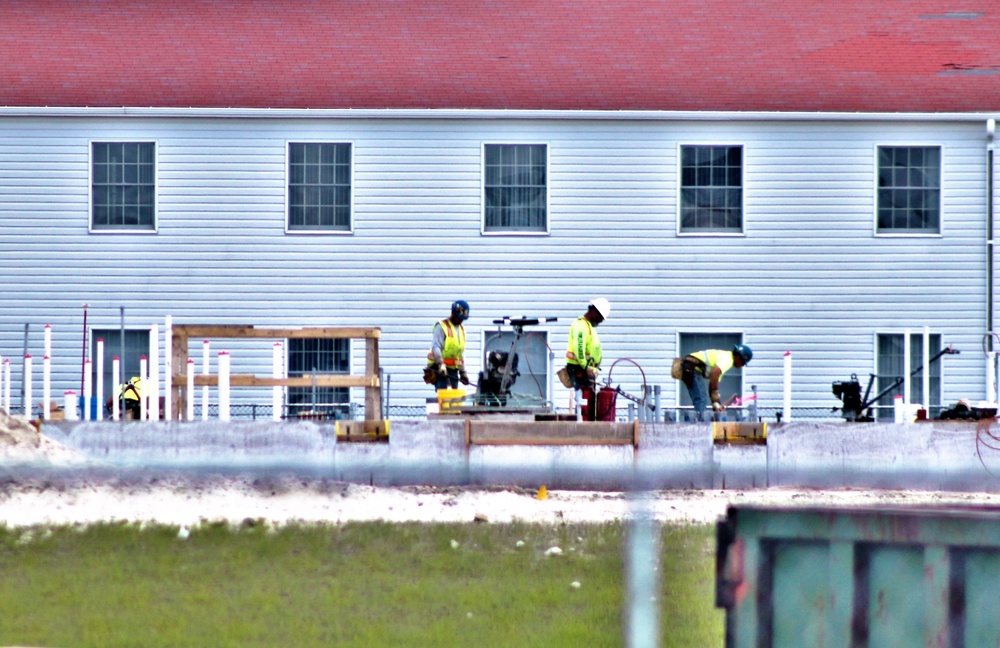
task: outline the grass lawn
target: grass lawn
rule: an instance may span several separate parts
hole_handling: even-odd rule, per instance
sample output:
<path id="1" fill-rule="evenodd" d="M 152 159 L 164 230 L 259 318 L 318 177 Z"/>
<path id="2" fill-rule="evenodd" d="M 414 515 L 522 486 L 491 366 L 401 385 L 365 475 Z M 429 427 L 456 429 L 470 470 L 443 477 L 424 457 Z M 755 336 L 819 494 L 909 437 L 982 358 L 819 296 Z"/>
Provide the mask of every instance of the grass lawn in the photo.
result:
<path id="1" fill-rule="evenodd" d="M 624 524 L 542 526 L 531 524 L 425 524 L 351 523 L 340 525 L 293 525 L 273 529 L 262 523 L 235 528 L 207 523 L 192 529 L 187 539 L 179 539 L 177 527 L 128 524 L 0 530 L 0 644 L 84 648 L 183 646 L 364 646 L 591 647 L 624 645 Z M 663 645 L 711 648 L 723 645 L 723 612 L 714 608 L 714 532 L 706 526 L 663 527 L 661 612 Z M 562 555 L 548 557 L 544 554 L 552 545 L 562 548 Z"/>

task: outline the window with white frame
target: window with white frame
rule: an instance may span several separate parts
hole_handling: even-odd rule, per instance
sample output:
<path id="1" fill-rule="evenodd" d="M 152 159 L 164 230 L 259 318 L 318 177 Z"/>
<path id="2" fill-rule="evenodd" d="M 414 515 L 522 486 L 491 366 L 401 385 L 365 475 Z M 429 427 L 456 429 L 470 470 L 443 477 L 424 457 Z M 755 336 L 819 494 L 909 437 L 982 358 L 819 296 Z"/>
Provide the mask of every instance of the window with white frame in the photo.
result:
<path id="1" fill-rule="evenodd" d="M 288 143 L 288 230 L 317 232 L 328 231 L 351 231 L 351 143 Z"/>
<path id="2" fill-rule="evenodd" d="M 879 146 L 878 152 L 877 229 L 877 233 L 940 233 L 941 191 L 941 148 L 936 146 Z"/>
<path id="3" fill-rule="evenodd" d="M 743 227 L 742 209 L 743 199 L 743 150 L 741 146 L 725 145 L 683 145 L 680 151 L 680 233 L 740 233 Z"/>
<path id="4" fill-rule="evenodd" d="M 904 384 L 901 380 L 904 375 L 904 334 L 877 334 L 877 378 L 872 397 L 881 393 L 898 381 L 898 385 L 883 396 L 876 403 L 877 409 L 876 420 L 894 420 L 894 396 L 904 394 Z M 941 357 L 934 359 L 930 362 L 929 373 L 930 403 L 925 403 L 923 391 L 923 333 L 910 333 L 910 394 L 912 403 L 919 403 L 927 405 L 928 414 L 931 418 L 940 414 L 941 404 Z M 931 334 L 928 341 L 930 358 L 935 358 L 941 351 L 941 334 Z"/>
<path id="5" fill-rule="evenodd" d="M 485 331 L 483 363 L 484 372 L 488 370 L 488 359 L 490 352 L 499 351 L 508 354 L 508 362 L 513 366 L 512 356 L 517 355 L 516 368 L 517 375 L 510 389 L 512 395 L 523 397 L 527 401 L 549 401 L 549 376 L 550 366 L 549 359 L 548 334 L 544 331 L 534 331 L 526 332 L 518 340 L 513 332 L 505 331 Z"/>
<path id="6" fill-rule="evenodd" d="M 545 232 L 547 228 L 547 144 L 485 144 L 484 149 L 484 232 Z"/>
<path id="7" fill-rule="evenodd" d="M 678 356 L 683 357 L 689 354 L 710 349 L 717 349 L 731 351 L 735 344 L 742 344 L 742 335 L 738 333 L 679 333 L 679 343 Z M 734 366 L 723 375 L 719 383 L 718 389 L 724 403 L 730 400 L 732 396 L 742 396 L 742 369 Z M 692 403 L 689 393 L 682 382 L 678 381 L 680 394 L 679 405 L 690 407 Z"/>
<path id="8" fill-rule="evenodd" d="M 140 375 L 140 357 L 149 355 L 149 330 L 124 330 L 124 345 L 122 345 L 122 329 L 94 329 L 91 333 L 91 363 L 93 394 L 97 395 L 99 380 L 102 385 L 105 398 L 115 395 L 121 382 L 127 382 L 133 377 Z M 97 363 L 98 340 L 103 340 L 103 375 L 97 375 L 98 361 Z M 119 356 L 122 376 L 118 377 L 113 374 L 113 358 Z"/>
<path id="9" fill-rule="evenodd" d="M 293 338 L 287 340 L 288 358 L 288 377 L 292 378 L 307 375 L 334 374 L 350 374 L 350 339 L 310 338 Z M 350 414 L 350 390 L 346 387 L 306 387 L 287 387 L 287 414 L 289 419 L 305 412 L 313 412 L 330 417 L 342 418 Z"/>
<path id="10" fill-rule="evenodd" d="M 91 225 L 93 230 L 132 230 L 151 231 L 155 229 L 155 144 L 151 142 L 91 142 Z"/>

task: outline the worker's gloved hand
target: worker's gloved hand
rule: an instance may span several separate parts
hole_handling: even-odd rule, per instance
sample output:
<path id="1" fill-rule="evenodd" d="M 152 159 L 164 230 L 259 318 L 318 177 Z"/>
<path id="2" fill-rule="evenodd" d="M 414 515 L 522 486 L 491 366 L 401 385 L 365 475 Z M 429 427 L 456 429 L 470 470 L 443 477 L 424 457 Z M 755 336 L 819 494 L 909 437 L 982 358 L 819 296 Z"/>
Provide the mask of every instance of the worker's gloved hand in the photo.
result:
<path id="1" fill-rule="evenodd" d="M 461 383 L 465 385 L 469 385 L 470 383 L 467 372 L 463 369 L 459 369 L 459 379 Z"/>
<path id="2" fill-rule="evenodd" d="M 587 377 L 592 381 L 596 381 L 598 376 L 598 369 L 594 367 L 588 367 L 586 370 Z"/>
<path id="3" fill-rule="evenodd" d="M 447 376 L 447 366 L 443 363 L 442 363 L 437 366 L 438 375 L 442 377 Z"/>
<path id="4" fill-rule="evenodd" d="M 719 402 L 715 401 L 713 402 L 712 403 L 712 407 L 713 411 L 718 412 L 724 411 L 725 407 Z"/>

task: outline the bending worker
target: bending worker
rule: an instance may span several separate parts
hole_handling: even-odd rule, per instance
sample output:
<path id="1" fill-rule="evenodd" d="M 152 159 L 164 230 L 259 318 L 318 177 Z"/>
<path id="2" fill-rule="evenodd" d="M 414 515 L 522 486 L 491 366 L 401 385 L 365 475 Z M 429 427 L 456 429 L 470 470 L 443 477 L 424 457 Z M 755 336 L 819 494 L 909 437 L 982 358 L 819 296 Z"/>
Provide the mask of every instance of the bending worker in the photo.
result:
<path id="1" fill-rule="evenodd" d="M 466 334 L 462 323 L 469 318 L 469 304 L 463 300 L 456 300 L 451 307 L 451 316 L 434 324 L 431 348 L 428 354 L 428 362 L 425 371 L 425 382 L 435 385 L 435 389 L 457 388 L 459 383 L 468 385 L 469 381 L 464 365 L 464 351 L 466 343 Z"/>
<path id="2" fill-rule="evenodd" d="M 717 387 L 723 375 L 732 367 L 740 368 L 749 363 L 753 356 L 751 348 L 742 344 L 735 344 L 731 350 L 710 349 L 689 354 L 682 361 L 682 379 L 690 395 L 696 420 L 703 420 L 709 398 L 714 413 L 725 410 Z"/>
<path id="3" fill-rule="evenodd" d="M 119 385 L 119 394 L 122 420 L 139 420 L 141 417 L 141 404 L 144 388 L 142 381 L 139 376 L 134 376 L 126 383 Z M 106 410 L 109 414 L 113 412 L 113 396 L 109 396 L 106 400 L 105 406 Z"/>
<path id="4" fill-rule="evenodd" d="M 566 368 L 572 388 L 582 391 L 583 397 L 587 402 L 584 420 L 595 420 L 596 412 L 596 401 L 594 397 L 594 390 L 603 356 L 602 346 L 595 328 L 610 315 L 610 305 L 607 299 L 600 297 L 589 301 L 588 310 L 571 325 L 566 356 Z"/>

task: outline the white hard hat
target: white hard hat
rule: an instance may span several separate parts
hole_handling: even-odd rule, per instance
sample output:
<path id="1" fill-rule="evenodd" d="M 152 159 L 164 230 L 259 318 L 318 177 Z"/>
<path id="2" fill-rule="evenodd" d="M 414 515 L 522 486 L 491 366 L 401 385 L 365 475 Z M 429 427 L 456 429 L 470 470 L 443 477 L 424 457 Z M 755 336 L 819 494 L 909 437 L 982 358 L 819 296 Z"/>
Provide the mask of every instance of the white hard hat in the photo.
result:
<path id="1" fill-rule="evenodd" d="M 609 316 L 611 307 L 609 301 L 605 298 L 600 297 L 592 299 L 588 305 L 594 307 L 601 315 L 606 320 Z"/>

